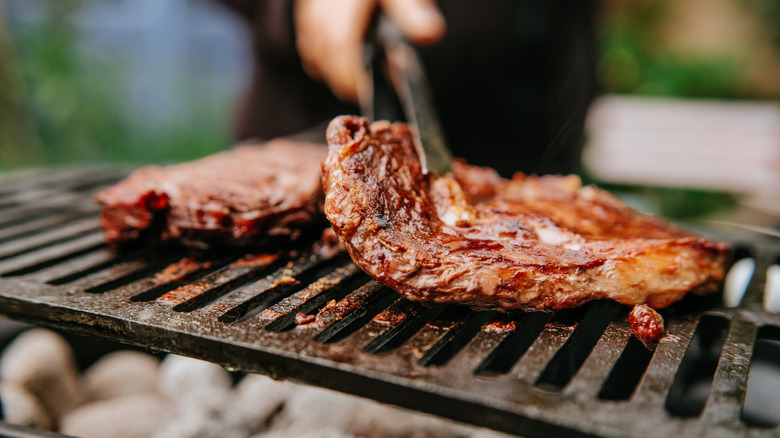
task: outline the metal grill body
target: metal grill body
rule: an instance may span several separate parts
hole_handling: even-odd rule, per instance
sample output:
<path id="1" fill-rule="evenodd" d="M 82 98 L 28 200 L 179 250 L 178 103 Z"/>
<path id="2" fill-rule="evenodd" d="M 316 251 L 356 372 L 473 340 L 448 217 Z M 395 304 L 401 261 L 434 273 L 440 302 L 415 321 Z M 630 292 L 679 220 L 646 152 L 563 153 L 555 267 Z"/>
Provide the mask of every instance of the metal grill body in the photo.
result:
<path id="1" fill-rule="evenodd" d="M 476 312 L 456 306 L 425 307 L 406 300 L 368 278 L 343 255 L 330 255 L 312 250 L 287 250 L 251 255 L 235 253 L 202 254 L 169 248 L 133 248 L 118 253 L 105 246 L 91 194 L 124 175 L 115 169 L 16 173 L 0 181 L 0 312 L 10 318 L 211 361 L 227 368 L 312 384 L 523 436 L 684 437 L 778 436 L 777 428 L 756 427 L 741 419 L 754 345 L 762 332 L 780 327 L 780 316 L 761 310 L 766 269 L 780 260 L 780 245 L 766 240 L 741 240 L 736 253 L 756 259 L 755 273 L 739 308 L 723 308 L 716 299 L 690 299 L 664 312 L 668 334 L 653 353 L 635 347 L 626 318 L 627 310 L 611 302 L 599 302 L 561 314 Z M 712 324 L 723 338 L 712 365 L 714 373 L 708 394 L 695 414 L 676 412 L 673 401 L 688 353 Z"/>

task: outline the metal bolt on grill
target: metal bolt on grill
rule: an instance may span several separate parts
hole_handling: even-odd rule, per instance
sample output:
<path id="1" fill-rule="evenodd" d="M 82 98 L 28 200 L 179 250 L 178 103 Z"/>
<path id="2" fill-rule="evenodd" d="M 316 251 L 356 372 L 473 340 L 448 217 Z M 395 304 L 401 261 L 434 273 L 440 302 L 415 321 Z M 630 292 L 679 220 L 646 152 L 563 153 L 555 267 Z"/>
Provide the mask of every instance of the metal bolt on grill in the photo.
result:
<path id="1" fill-rule="evenodd" d="M 477 312 L 457 306 L 425 306 L 402 299 L 396 293 L 368 278 L 345 256 L 327 256 L 309 249 L 265 254 L 224 253 L 215 256 L 169 248 L 136 248 L 116 253 L 105 246 L 90 194 L 123 176 L 116 168 L 48 173 L 18 173 L 0 180 L 0 313 L 18 320 L 107 338 L 144 347 L 204 359 L 232 369 L 290 379 L 326 387 L 507 432 L 531 436 L 777 436 L 780 413 L 762 413 L 751 394 L 761 390 L 757 375 L 780 378 L 780 316 L 763 310 L 762 299 L 770 266 L 780 264 L 780 244 L 769 240 L 738 240 L 734 259 L 753 259 L 754 270 L 739 307 L 726 308 L 715 298 L 689 298 L 663 311 L 669 334 L 652 353 L 631 337 L 624 308 L 606 300 L 560 314 Z"/>

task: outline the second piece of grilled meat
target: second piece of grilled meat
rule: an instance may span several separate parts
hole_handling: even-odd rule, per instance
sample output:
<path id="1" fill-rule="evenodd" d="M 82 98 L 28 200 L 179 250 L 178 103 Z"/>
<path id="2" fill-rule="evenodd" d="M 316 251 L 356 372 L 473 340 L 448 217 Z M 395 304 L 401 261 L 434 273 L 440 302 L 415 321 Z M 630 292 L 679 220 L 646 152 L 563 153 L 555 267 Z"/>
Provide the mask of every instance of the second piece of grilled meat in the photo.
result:
<path id="1" fill-rule="evenodd" d="M 306 231 L 323 228 L 325 222 L 321 215 L 322 194 L 320 182 L 320 163 L 326 152 L 324 145 L 302 143 L 279 139 L 263 145 L 245 145 L 192 162 L 165 167 L 147 166 L 132 173 L 128 178 L 98 194 L 95 198 L 102 206 L 101 225 L 110 244 L 120 244 L 142 238 L 157 240 L 174 240 L 196 246 L 211 244 L 254 245 L 272 241 L 292 241 Z"/>

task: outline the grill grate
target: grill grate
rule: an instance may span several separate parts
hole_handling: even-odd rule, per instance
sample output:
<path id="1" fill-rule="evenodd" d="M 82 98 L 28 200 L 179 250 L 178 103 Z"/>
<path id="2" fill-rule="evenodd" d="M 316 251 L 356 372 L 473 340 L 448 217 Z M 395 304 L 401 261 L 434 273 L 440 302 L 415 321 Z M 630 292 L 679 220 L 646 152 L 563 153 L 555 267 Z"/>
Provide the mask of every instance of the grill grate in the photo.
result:
<path id="1" fill-rule="evenodd" d="M 780 261 L 780 244 L 764 240 L 742 241 L 734 257 L 753 257 L 756 267 L 741 306 L 726 309 L 712 299 L 690 298 L 664 311 L 669 334 L 652 354 L 631 337 L 624 308 L 610 302 L 597 302 L 578 310 L 555 314 L 476 312 L 456 306 L 425 307 L 408 301 L 364 275 L 346 256 L 303 251 L 268 254 L 206 254 L 161 248 L 113 252 L 104 245 L 90 194 L 123 176 L 121 170 L 103 169 L 13 174 L 0 182 L 0 313 L 19 320 L 104 337 L 144 347 L 208 360 L 232 369 L 297 380 L 524 436 L 735 436 L 778 436 L 777 422 L 754 420 L 743 412 L 754 345 L 770 343 L 755 354 L 770 359 L 780 340 L 780 316 L 764 311 L 761 306 L 767 269 Z M 705 393 L 696 400 L 687 395 L 694 388 Z"/>

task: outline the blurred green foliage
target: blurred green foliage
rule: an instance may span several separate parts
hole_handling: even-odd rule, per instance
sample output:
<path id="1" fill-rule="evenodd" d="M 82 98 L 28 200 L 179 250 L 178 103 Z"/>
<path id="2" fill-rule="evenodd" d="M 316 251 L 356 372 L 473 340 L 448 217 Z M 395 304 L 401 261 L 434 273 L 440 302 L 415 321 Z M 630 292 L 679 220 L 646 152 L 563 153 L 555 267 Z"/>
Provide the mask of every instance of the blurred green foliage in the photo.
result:
<path id="1" fill-rule="evenodd" d="M 775 44 L 780 50 L 780 0 L 746 0 L 756 12 L 758 16 L 763 17 L 769 31 L 772 35 Z"/>
<path id="2" fill-rule="evenodd" d="M 96 58 L 76 49 L 74 29 L 67 18 L 69 5 L 59 6 L 53 2 L 43 26 L 20 30 L 14 34 L 20 67 L 26 87 L 28 105 L 33 116 L 34 127 L 44 153 L 43 165 L 60 165 L 83 162 L 173 162 L 198 158 L 223 148 L 228 140 L 225 126 L 227 102 L 211 102 L 198 90 L 204 85 L 191 78 L 182 78 L 177 94 L 185 103 L 186 112 L 181 116 L 166 123 L 144 124 L 130 114 L 126 105 L 127 96 L 126 75 L 118 59 Z M 2 148 L 20 147 L 9 143 Z"/>
<path id="3" fill-rule="evenodd" d="M 662 96 L 670 96 L 694 98 L 734 98 L 739 97 L 740 68 L 738 60 L 727 57 L 698 56 L 694 54 L 681 54 L 672 52 L 655 41 L 653 31 L 665 16 L 667 3 L 663 1 L 638 3 L 635 11 L 618 15 L 607 21 L 602 31 L 602 52 L 599 64 L 599 75 L 604 89 L 610 92 Z"/>

